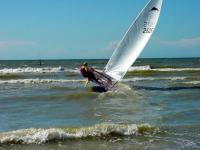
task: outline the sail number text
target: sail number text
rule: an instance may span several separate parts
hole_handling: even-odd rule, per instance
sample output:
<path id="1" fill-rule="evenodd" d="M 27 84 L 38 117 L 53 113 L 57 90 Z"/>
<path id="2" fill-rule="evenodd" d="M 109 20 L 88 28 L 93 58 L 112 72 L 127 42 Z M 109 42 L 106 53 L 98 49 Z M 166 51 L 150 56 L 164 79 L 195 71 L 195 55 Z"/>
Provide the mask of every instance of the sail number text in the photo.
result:
<path id="1" fill-rule="evenodd" d="M 152 33 L 154 30 L 154 24 L 150 22 L 144 22 L 143 34 L 144 33 Z"/>

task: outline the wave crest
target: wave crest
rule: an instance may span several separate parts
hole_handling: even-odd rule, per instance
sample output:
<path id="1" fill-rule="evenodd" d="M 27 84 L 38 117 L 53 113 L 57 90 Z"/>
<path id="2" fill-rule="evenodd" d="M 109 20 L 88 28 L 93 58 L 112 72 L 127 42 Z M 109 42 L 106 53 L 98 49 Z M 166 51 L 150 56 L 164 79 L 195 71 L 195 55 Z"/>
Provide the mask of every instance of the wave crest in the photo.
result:
<path id="1" fill-rule="evenodd" d="M 16 73 L 14 74 L 25 73 L 53 73 L 66 72 L 79 73 L 79 70 L 77 69 L 70 69 L 64 68 L 60 66 L 61 67 L 46 67 L 38 68 L 32 67 L 16 68 L 8 68 L 0 69 L 0 74 L 11 74 Z"/>
<path id="2" fill-rule="evenodd" d="M 174 81 L 179 80 L 184 80 L 188 78 L 186 77 L 133 77 L 135 78 L 131 78 L 123 79 L 122 82 L 128 82 L 143 81 L 147 81 L 150 80 L 148 81 L 161 80 L 170 80 Z"/>
<path id="3" fill-rule="evenodd" d="M 10 68 L 6 68 L 0 69 L 0 74 L 13 74 L 30 73 L 38 73 L 36 74 L 45 73 L 56 73 L 65 72 L 79 74 L 79 69 L 77 68 L 72 69 L 68 68 L 66 68 L 59 66 L 61 67 L 43 67 L 39 68 L 35 67 L 28 67 Z M 136 72 L 140 71 L 143 72 L 147 71 L 162 72 L 174 72 L 195 71 L 199 72 L 200 70 L 200 68 L 153 68 L 149 65 L 145 65 L 147 66 L 133 66 L 129 68 L 128 72 L 132 72 L 136 71 Z M 102 71 L 101 69 L 97 69 L 98 71 Z"/>
<path id="4" fill-rule="evenodd" d="M 145 66 L 134 66 L 130 67 L 128 71 L 130 72 L 133 71 L 144 71 L 151 70 L 151 66 L 149 65 Z"/>
<path id="5" fill-rule="evenodd" d="M 32 128 L 28 129 L 24 129 L 15 131 L 0 133 L 0 144 L 40 144 L 45 143 L 50 141 L 54 141 L 72 139 L 77 139 L 93 137 L 122 136 L 135 136 L 144 134 L 148 133 L 149 134 L 154 132 L 155 128 L 147 124 L 136 125 L 136 124 L 123 125 L 115 124 L 100 124 L 89 127 L 81 128 L 59 128 L 39 129 Z"/>
<path id="6" fill-rule="evenodd" d="M 0 80 L 0 84 L 32 84 L 49 83 L 67 83 L 72 82 L 70 83 L 79 82 L 84 82 L 84 79 L 80 79 L 72 80 L 74 79 L 69 80 L 65 79 L 41 79 L 37 78 L 35 79 L 18 79 L 4 80 Z M 150 80 L 148 81 L 159 80 L 170 80 L 174 81 L 179 80 L 184 80 L 188 78 L 186 77 L 156 77 L 158 78 L 152 77 L 135 77 L 133 78 L 127 78 L 122 80 L 122 82 L 129 82 L 142 81 L 146 81 Z"/>
<path id="7" fill-rule="evenodd" d="M 84 82 L 84 80 L 66 80 L 62 79 L 64 80 L 60 79 L 59 80 L 53 79 L 20 79 L 16 80 L 0 80 L 0 84 L 18 84 L 16 83 L 23 84 L 33 84 L 48 83 L 61 83 L 76 82 Z"/>

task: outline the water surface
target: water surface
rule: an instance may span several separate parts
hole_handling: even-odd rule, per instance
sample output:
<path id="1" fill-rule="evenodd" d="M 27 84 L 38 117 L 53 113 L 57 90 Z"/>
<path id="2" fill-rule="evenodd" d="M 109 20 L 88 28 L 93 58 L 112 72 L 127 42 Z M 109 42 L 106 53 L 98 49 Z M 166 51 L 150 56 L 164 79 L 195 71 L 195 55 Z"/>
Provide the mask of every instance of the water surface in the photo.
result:
<path id="1" fill-rule="evenodd" d="M 200 66 L 200 58 L 195 58 L 187 59 L 139 59 L 130 69 L 123 81 L 112 91 L 104 93 L 99 93 L 92 91 L 92 87 L 96 85 L 91 83 L 87 88 L 84 88 L 83 79 L 79 74 L 79 69 L 81 62 L 88 61 L 90 65 L 99 70 L 102 70 L 108 60 L 48 60 L 42 61 L 42 66 L 39 65 L 39 61 L 0 61 L 0 148 L 5 149 L 88 149 L 137 149 L 200 149 Z"/>

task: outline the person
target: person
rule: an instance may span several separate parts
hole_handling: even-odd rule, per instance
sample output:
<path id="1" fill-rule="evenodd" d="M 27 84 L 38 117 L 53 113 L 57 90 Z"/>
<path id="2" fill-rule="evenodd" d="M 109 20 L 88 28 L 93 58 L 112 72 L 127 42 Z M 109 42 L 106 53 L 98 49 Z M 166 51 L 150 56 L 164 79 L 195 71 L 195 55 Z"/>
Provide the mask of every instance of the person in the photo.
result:
<path id="1" fill-rule="evenodd" d="M 94 75 L 94 71 L 96 71 L 92 68 L 90 68 L 87 62 L 85 62 L 81 65 L 80 70 L 80 72 L 83 77 L 86 78 L 85 87 L 87 86 L 90 81 L 94 81 L 98 82 Z"/>

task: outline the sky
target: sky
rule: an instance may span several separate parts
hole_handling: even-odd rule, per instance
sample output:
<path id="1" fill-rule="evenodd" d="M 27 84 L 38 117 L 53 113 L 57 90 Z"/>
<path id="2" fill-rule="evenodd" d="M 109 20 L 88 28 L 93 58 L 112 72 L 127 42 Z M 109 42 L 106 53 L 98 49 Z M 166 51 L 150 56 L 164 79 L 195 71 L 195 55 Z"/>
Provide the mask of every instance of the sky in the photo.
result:
<path id="1" fill-rule="evenodd" d="M 13 59 L 94 59 L 109 58 L 111 55 L 117 44 L 121 39 L 135 18 L 146 4 L 149 0 L 58 0 L 0 0 L 1 3 L 0 8 L 0 60 Z M 140 56 L 140 58 L 156 58 L 191 57 L 200 57 L 200 1 L 198 0 L 163 0 L 163 7 L 158 24 L 152 37 Z"/>

